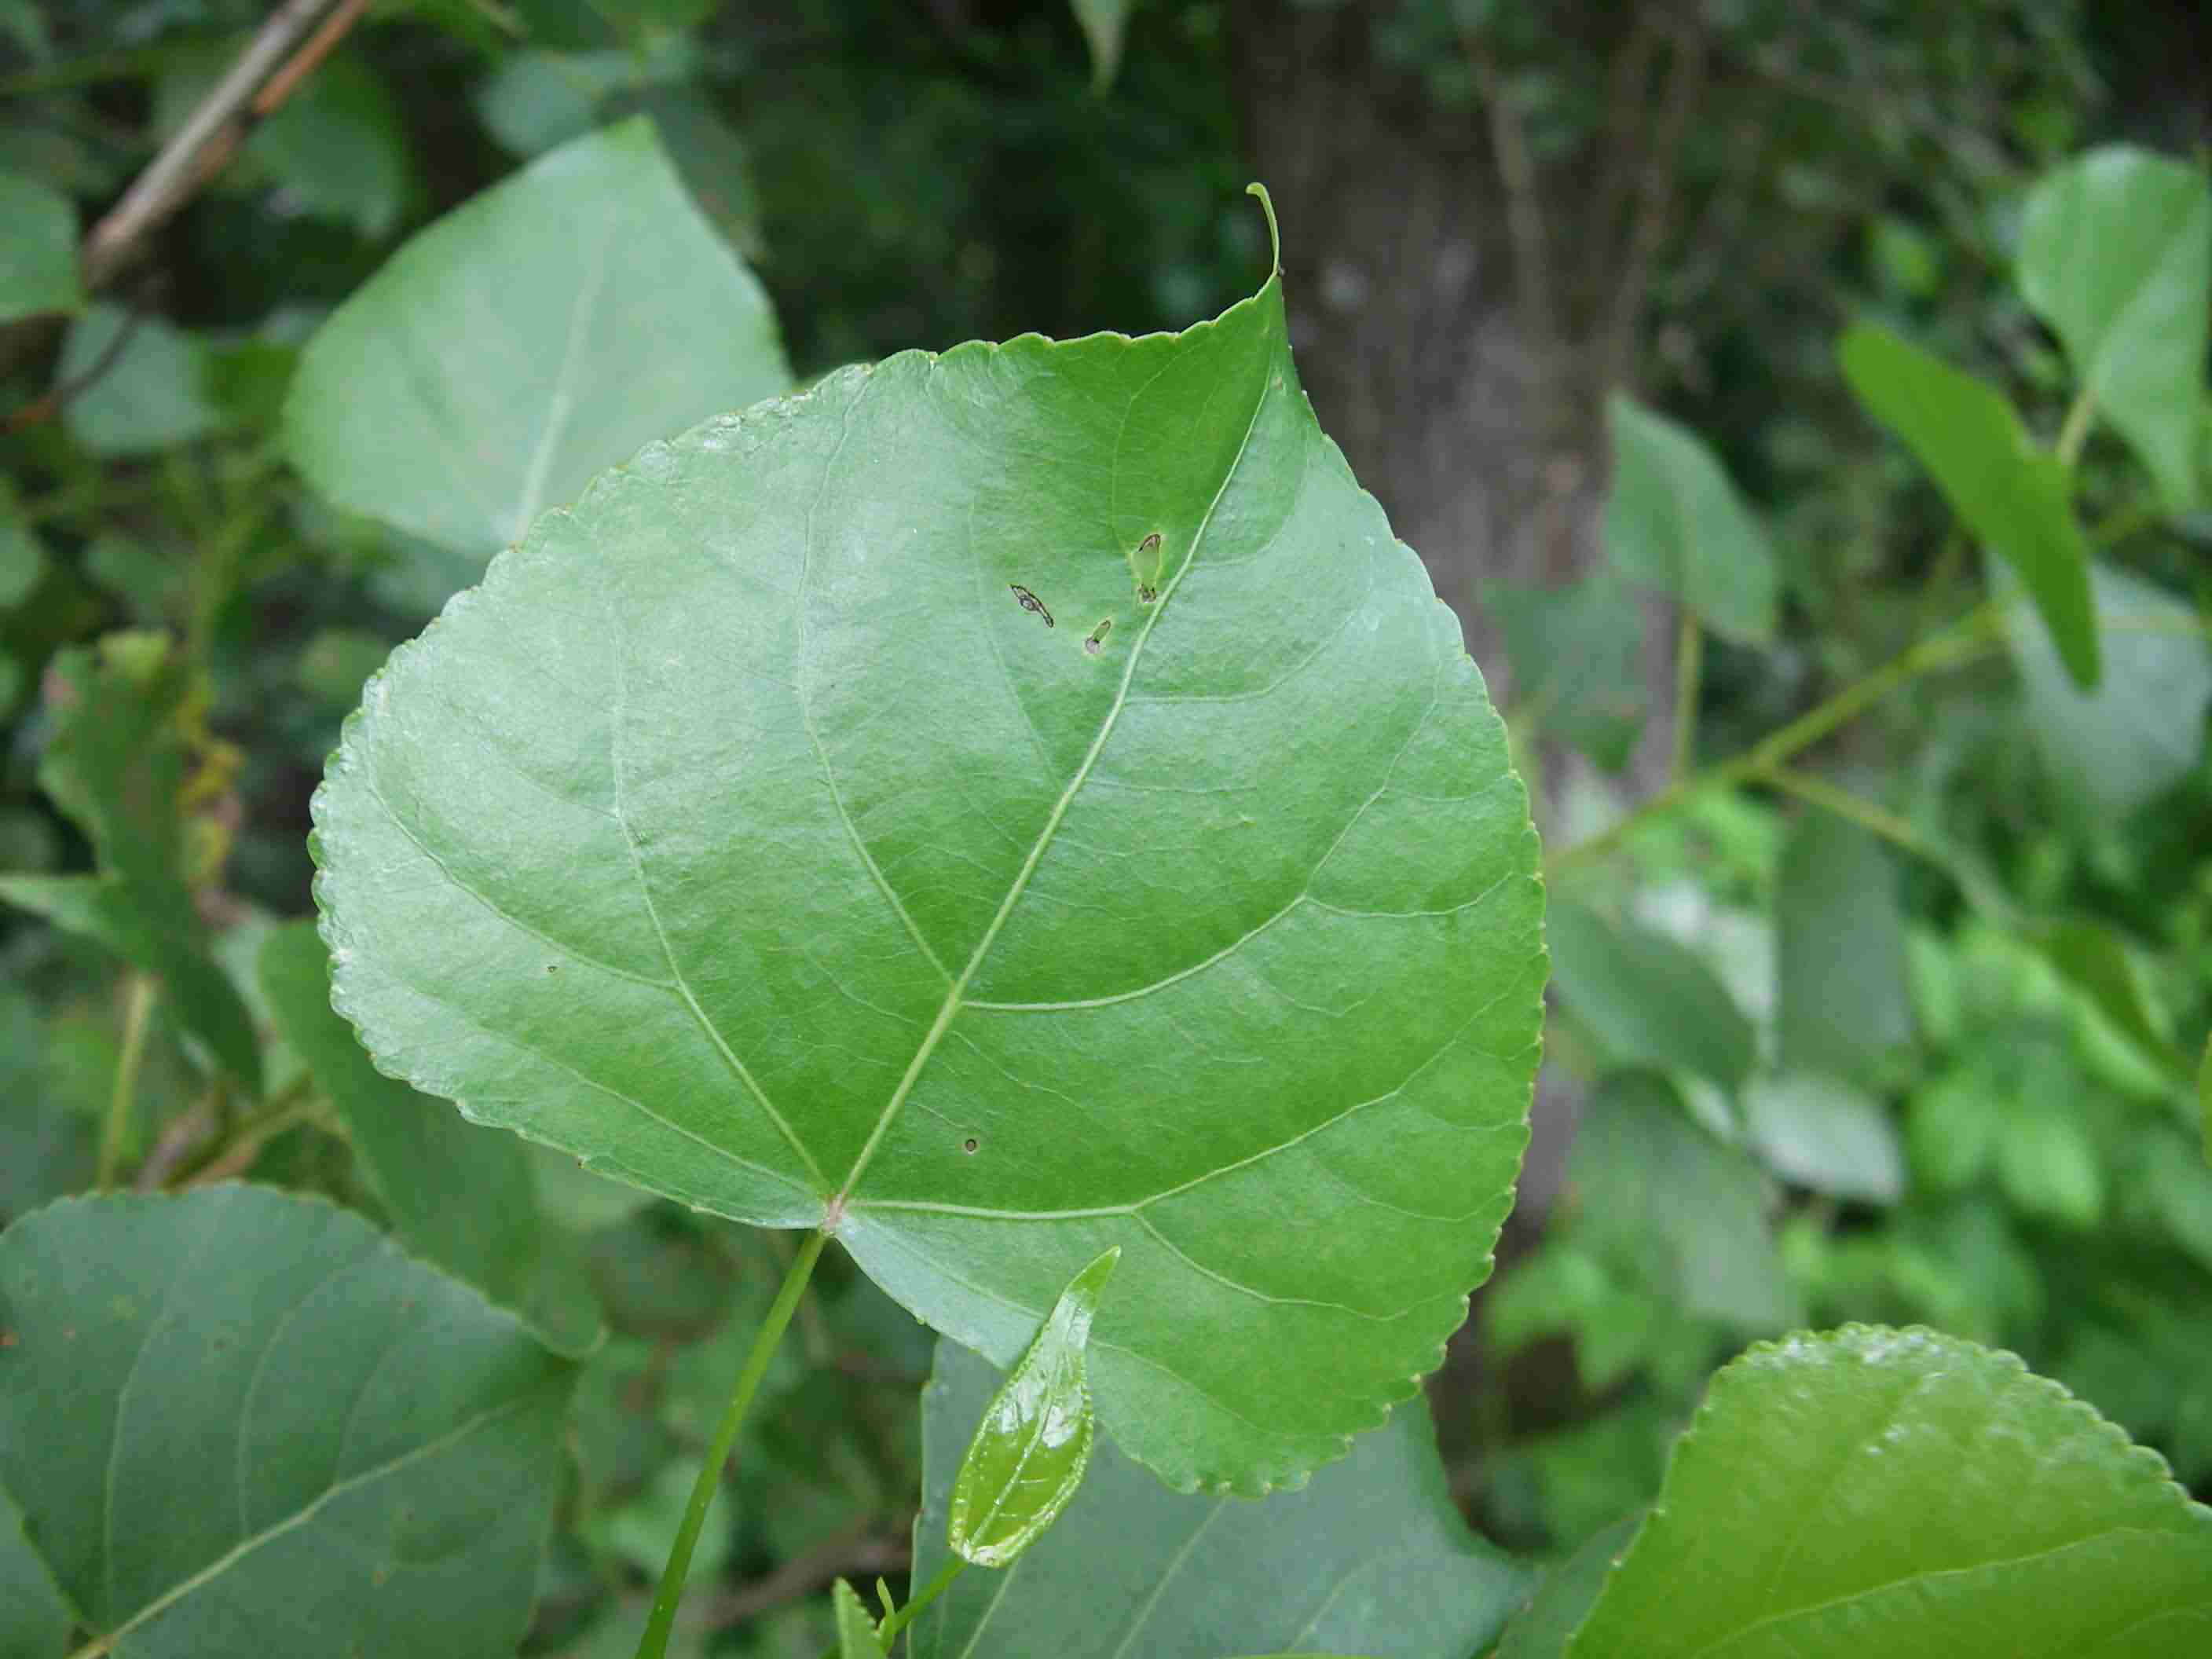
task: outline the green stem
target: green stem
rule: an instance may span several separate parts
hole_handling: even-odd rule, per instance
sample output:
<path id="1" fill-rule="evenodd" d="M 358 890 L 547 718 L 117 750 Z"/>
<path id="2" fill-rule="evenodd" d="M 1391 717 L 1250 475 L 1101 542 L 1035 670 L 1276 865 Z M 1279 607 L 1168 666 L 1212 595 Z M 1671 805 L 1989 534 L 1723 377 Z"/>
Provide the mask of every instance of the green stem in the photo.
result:
<path id="1" fill-rule="evenodd" d="M 921 1591 L 885 1619 L 880 1631 L 883 1644 L 887 1652 L 892 1641 L 914 1619 L 946 1589 L 969 1564 L 965 1558 L 955 1554 L 949 1556 L 945 1563 Z"/>
<path id="2" fill-rule="evenodd" d="M 266 1102 L 261 1110 L 234 1121 L 228 1131 L 180 1166 L 164 1185 L 172 1188 L 191 1184 L 204 1171 L 227 1162 L 248 1146 L 256 1146 L 302 1120 L 315 1115 L 319 1107 L 313 1098 L 313 1078 L 304 1072 Z"/>
<path id="3" fill-rule="evenodd" d="M 1759 780 L 1801 799 L 1948 871 L 1948 860 L 1908 822 L 1890 811 L 1811 775 L 1777 766 L 1759 773 Z"/>
<path id="4" fill-rule="evenodd" d="M 128 975 L 123 1035 L 97 1155 L 94 1185 L 102 1188 L 113 1185 L 143 1063 L 145 1042 L 160 990 L 158 981 L 149 975 L 134 972 Z"/>
<path id="5" fill-rule="evenodd" d="M 2085 443 L 2094 416 L 2095 406 L 2094 393 L 2085 386 L 2069 408 L 2054 447 L 2057 458 L 2070 468 L 2075 464 Z"/>
<path id="6" fill-rule="evenodd" d="M 1693 756 L 1698 691 L 1701 672 L 1702 635 L 1695 610 L 1685 603 L 1679 609 L 1676 650 L 1673 741 L 1669 772 L 1670 780 L 1681 778 L 1689 772 Z"/>
<path id="7" fill-rule="evenodd" d="M 829 1237 L 818 1230 L 811 1232 L 797 1253 L 742 1368 L 691 1494 L 654 1595 L 648 1623 L 636 1650 L 636 1659 L 663 1659 L 690 1564 L 709 1504 L 720 1482 L 721 1473 L 773 1354 L 798 1305 Z"/>
<path id="8" fill-rule="evenodd" d="M 1548 878 L 1611 852 L 1645 822 L 1672 811 L 1700 792 L 1718 786 L 1742 781 L 1774 770 L 1911 679 L 1984 653 L 1998 637 L 2004 602 L 1989 599 L 1941 633 L 1922 641 L 1743 752 L 1675 781 L 1644 801 L 1609 830 L 1546 860 L 1543 872 Z"/>

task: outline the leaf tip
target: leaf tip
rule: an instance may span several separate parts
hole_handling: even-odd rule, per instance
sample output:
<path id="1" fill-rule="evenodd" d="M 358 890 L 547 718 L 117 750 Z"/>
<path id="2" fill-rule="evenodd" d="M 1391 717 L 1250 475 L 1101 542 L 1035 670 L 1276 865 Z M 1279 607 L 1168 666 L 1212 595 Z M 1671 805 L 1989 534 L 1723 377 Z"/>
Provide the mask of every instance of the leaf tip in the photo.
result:
<path id="1" fill-rule="evenodd" d="M 1263 184 L 1255 180 L 1247 184 L 1246 193 L 1258 199 L 1267 219 L 1271 241 L 1271 258 L 1270 278 L 1279 277 L 1281 274 L 1280 239 L 1279 224 L 1268 191 Z"/>

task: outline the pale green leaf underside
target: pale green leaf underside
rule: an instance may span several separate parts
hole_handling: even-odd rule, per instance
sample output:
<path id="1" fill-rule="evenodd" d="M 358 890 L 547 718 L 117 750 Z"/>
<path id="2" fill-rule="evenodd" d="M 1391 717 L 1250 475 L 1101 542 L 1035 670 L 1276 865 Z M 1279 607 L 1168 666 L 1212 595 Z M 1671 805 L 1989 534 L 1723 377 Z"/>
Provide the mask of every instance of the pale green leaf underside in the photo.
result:
<path id="1" fill-rule="evenodd" d="M 68 198 L 41 180 L 10 172 L 0 172 L 0 323 L 52 312 L 75 312 L 83 301 L 77 269 L 76 210 Z"/>
<path id="2" fill-rule="evenodd" d="M 337 312 L 306 349 L 286 410 L 286 443 L 295 465 L 332 501 L 458 550 L 485 555 L 518 538 L 543 508 L 571 502 L 592 477 L 650 441 L 783 389 L 791 382 L 764 291 L 697 211 L 646 120 L 590 133 L 549 154 L 418 234 Z"/>
<path id="3" fill-rule="evenodd" d="M 1346 1459 L 1318 1473 L 1304 1490 L 1259 1502 L 1168 1492 L 1142 1468 L 1102 1443 L 1079 1492 L 1050 1530 L 1006 1570 L 965 1571 L 915 1622 L 909 1638 L 914 1659 L 1200 1659 L 1277 1650 L 1305 1653 L 1462 1656 L 1483 1652 L 1532 1585 L 1533 1573 L 1474 1538 L 1452 1505 L 1425 1404 L 1416 1400 L 1399 1407 L 1385 1428 L 1359 1439 Z M 998 1383 L 992 1368 L 954 1343 L 940 1342 L 932 1380 L 923 1395 L 924 1508 L 915 1524 L 916 1583 L 944 1562 L 947 1492 L 966 1437 Z"/>
<path id="4" fill-rule="evenodd" d="M 1832 1659 L 1871 1654 L 1904 1659 L 1999 1653 L 2023 1659 L 2182 1659 L 2212 1650 L 2212 1511 L 2190 1503 L 2159 1461 L 2055 1383 L 2028 1375 L 2015 1358 L 1928 1332 L 1853 1327 L 1756 1347 L 1719 1374 L 1697 1419 L 1678 1444 L 1661 1496 L 1567 1651 L 1571 1659 Z"/>
<path id="5" fill-rule="evenodd" d="M 1 1237 L 0 1483 L 24 1512 L 26 1530 L 82 1623 L 122 1659 L 246 1651 L 285 1656 L 328 1653 L 336 1640 L 362 1652 L 473 1657 L 514 1648 L 526 1621 L 561 1464 L 558 1434 L 572 1370 L 475 1292 L 404 1256 L 360 1218 L 322 1201 L 228 1185 L 183 1194 L 70 1200 L 22 1218 Z"/>
<path id="6" fill-rule="evenodd" d="M 1450 614 L 1317 427 L 1291 372 L 1276 284 L 1185 334 L 909 352 L 651 448 L 535 531 L 373 683 L 318 799 L 320 890 L 340 1006 L 395 1074 L 684 1202 L 765 1225 L 830 1225 L 872 1276 L 929 1322 L 1011 1364 L 1070 1277 L 1115 1243 L 1125 1251 L 1091 1347 L 1093 1385 L 1108 1431 L 1171 1481 L 1259 1488 L 1298 1479 L 1413 1389 L 1484 1273 L 1522 1146 L 1543 977 L 1534 839 L 1501 732 Z M 1160 535 L 1157 602 L 1139 601 L 1130 557 Z"/>

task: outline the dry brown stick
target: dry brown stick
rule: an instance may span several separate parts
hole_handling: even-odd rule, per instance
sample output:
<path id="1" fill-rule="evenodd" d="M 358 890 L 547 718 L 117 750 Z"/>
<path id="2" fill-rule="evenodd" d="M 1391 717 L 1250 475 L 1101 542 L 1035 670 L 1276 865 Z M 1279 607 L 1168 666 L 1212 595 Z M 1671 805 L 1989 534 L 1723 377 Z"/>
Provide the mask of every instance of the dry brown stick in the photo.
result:
<path id="1" fill-rule="evenodd" d="M 96 289 L 112 277 L 139 241 L 182 207 L 235 149 L 248 101 L 285 66 L 333 0 L 287 0 L 264 25 L 166 145 L 88 235 L 81 258 L 85 287 Z"/>

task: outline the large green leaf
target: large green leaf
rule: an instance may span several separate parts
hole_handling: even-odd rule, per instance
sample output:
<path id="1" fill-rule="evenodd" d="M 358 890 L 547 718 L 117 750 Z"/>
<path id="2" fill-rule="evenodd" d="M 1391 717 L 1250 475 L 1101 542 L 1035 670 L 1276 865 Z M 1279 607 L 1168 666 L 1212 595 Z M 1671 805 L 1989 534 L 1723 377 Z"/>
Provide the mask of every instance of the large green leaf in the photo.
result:
<path id="1" fill-rule="evenodd" d="M 1618 926 L 1584 904 L 1556 897 L 1550 903 L 1547 930 L 1559 992 L 1568 1010 L 1596 1036 L 1610 1060 L 1620 1065 L 1647 1065 L 1696 1073 L 1731 1089 L 1742 1083 L 1756 1056 L 1756 1033 L 1724 988 L 1699 958 L 1666 935 L 1637 925 Z"/>
<path id="2" fill-rule="evenodd" d="M 1633 1514 L 1592 1535 L 1566 1559 L 1548 1568 L 1528 1606 L 1513 1619 L 1497 1650 L 1497 1659 L 1559 1659 L 1571 1637 L 1582 1623 L 1611 1571 L 1633 1538 L 1642 1516 Z"/>
<path id="3" fill-rule="evenodd" d="M 2148 804 L 2194 771 L 2204 745 L 2206 709 L 2212 702 L 2212 651 L 2197 614 L 2163 589 L 2119 568 L 2097 562 L 2088 573 L 2103 641 L 2105 674 L 2094 691 L 2081 691 L 2063 670 L 2062 650 L 2040 617 L 2018 606 L 2008 619 L 2010 648 L 2023 680 L 2028 729 L 2069 813 L 2084 823 L 2102 823 Z"/>
<path id="4" fill-rule="evenodd" d="M 1108 1432 L 1173 1483 L 1257 1491 L 1297 1480 L 1413 1389 L 1485 1273 L 1523 1142 L 1543 971 L 1534 839 L 1502 734 L 1452 616 L 1316 425 L 1291 369 L 1278 283 L 1186 333 L 909 352 L 651 449 L 538 527 L 372 684 L 318 798 L 319 879 L 339 1006 L 392 1073 L 686 1203 L 767 1225 L 830 1227 L 883 1286 L 926 1321 L 1010 1364 L 1076 1270 L 1117 1243 L 1125 1252 L 1090 1348 L 1093 1388 Z"/>
<path id="5" fill-rule="evenodd" d="M 1826 811 L 1808 811 L 1793 828 L 1779 862 L 1776 897 L 1778 1044 L 1784 1063 L 1805 1070 L 1855 1075 L 1913 1036 L 1912 1013 L 1905 978 L 1905 925 L 1893 864 L 1887 852 L 1869 832 Z"/>
<path id="6" fill-rule="evenodd" d="M 261 948 L 258 975 L 273 1023 L 335 1107 L 392 1224 L 410 1247 L 507 1306 L 529 1312 L 564 1350 L 589 1343 L 597 1322 L 588 1300 L 557 1282 L 540 1294 L 547 1252 L 526 1147 L 514 1137 L 472 1126 L 445 1103 L 378 1072 L 349 1027 L 329 1006 L 328 954 L 310 921 L 276 929 Z"/>
<path id="7" fill-rule="evenodd" d="M 1471 1535 L 1449 1498 L 1426 1407 L 1418 1398 L 1397 1408 L 1386 1428 L 1358 1439 L 1346 1460 L 1319 1472 L 1304 1491 L 1259 1502 L 1169 1493 L 1142 1468 L 1102 1443 L 1082 1487 L 1057 1523 L 1009 1569 L 968 1571 L 916 1620 L 908 1638 L 912 1659 L 1003 1659 L 1046 1652 L 1060 1659 L 1218 1659 L 1222 1654 L 1286 1650 L 1457 1659 L 1484 1650 L 1530 1586 L 1534 1575 Z M 915 1582 L 922 1582 L 945 1559 L 945 1525 L 950 1487 L 969 1434 L 998 1387 L 993 1368 L 956 1344 L 944 1340 L 923 1402 L 924 1507 L 915 1523 Z"/>
<path id="8" fill-rule="evenodd" d="M 0 171 L 0 323 L 48 313 L 76 311 L 82 303 L 76 256 L 76 215 L 70 198 L 41 180 L 12 172 Z"/>
<path id="9" fill-rule="evenodd" d="M 2014 409 L 2000 393 L 1878 326 L 1861 323 L 1846 331 L 1838 351 L 1844 377 L 1863 406 L 1904 443 L 1929 472 L 1966 530 L 2010 566 L 2027 589 L 2057 644 L 2068 673 L 2081 687 L 2094 686 L 2100 673 L 2100 652 L 2087 572 L 2087 552 L 2070 505 L 2071 469 L 2030 441 Z"/>
<path id="10" fill-rule="evenodd" d="M 1571 744 L 1602 769 L 1617 772 L 1626 765 L 1645 719 L 1641 613 L 1626 587 L 1608 573 L 1600 572 L 1581 580 L 1547 589 L 1497 580 L 1480 586 L 1481 605 L 1497 620 L 1511 673 L 1510 708 L 1516 723 L 1531 720 L 1539 731 Z"/>
<path id="11" fill-rule="evenodd" d="M 2173 510 L 2196 505 L 2208 323 L 2212 320 L 2212 191 L 2201 168 L 2130 147 L 2114 144 L 2094 150 L 2045 177 L 2028 195 L 2021 225 L 2018 280 L 2026 300 L 2060 337 L 2084 392 L 2140 455 Z"/>
<path id="12" fill-rule="evenodd" d="M 514 1649 L 526 1624 L 563 1459 L 558 1435 L 572 1369 L 474 1291 L 403 1255 L 361 1219 L 319 1200 L 228 1185 L 173 1197 L 136 1195 L 64 1201 L 18 1221 L 0 1239 L 0 1484 L 23 1510 L 27 1534 L 82 1623 L 122 1659 L 233 1652 L 311 1656 L 333 1649 L 465 1658 Z"/>
<path id="13" fill-rule="evenodd" d="M 1571 1240 L 1636 1283 L 1649 1286 L 1670 1308 L 1745 1334 L 1772 1334 L 1792 1324 L 1800 1313 L 1765 1218 L 1770 1184 L 1746 1155 L 1690 1121 L 1670 1086 L 1650 1074 L 1630 1072 L 1607 1075 L 1587 1098 L 1567 1163 L 1567 1191 L 1571 1206 Z"/>
<path id="14" fill-rule="evenodd" d="M 1875 1653 L 1892 1659 L 2001 1654 L 2021 1659 L 2190 1659 L 2212 1648 L 2212 1511 L 2190 1503 L 2160 1461 L 2055 1383 L 2027 1374 L 2015 1358 L 1929 1332 L 1855 1328 L 1759 1346 L 1720 1372 L 1695 1423 L 1678 1443 L 1662 1495 L 1566 1652 L 1574 1659 L 1666 1659 L 1725 1653 L 1732 1659 L 1835 1659 Z"/>
<path id="15" fill-rule="evenodd" d="M 1703 624 L 1733 639 L 1756 643 L 1771 639 L 1776 623 L 1778 585 L 1773 555 L 1764 528 L 1737 494 L 1717 458 L 1694 432 L 1616 392 L 1607 403 L 1613 468 L 1603 529 L 1607 552 L 1614 568 L 1638 584 L 1656 588 L 1692 609 Z"/>
<path id="16" fill-rule="evenodd" d="M 337 503 L 461 551 L 483 556 L 518 538 L 543 508 L 571 502 L 594 473 L 628 458 L 643 443 L 786 389 L 790 380 L 764 291 L 693 206 L 647 123 L 641 118 L 581 137 L 546 155 L 414 237 L 308 343 L 286 409 L 286 441 L 295 463 Z"/>

